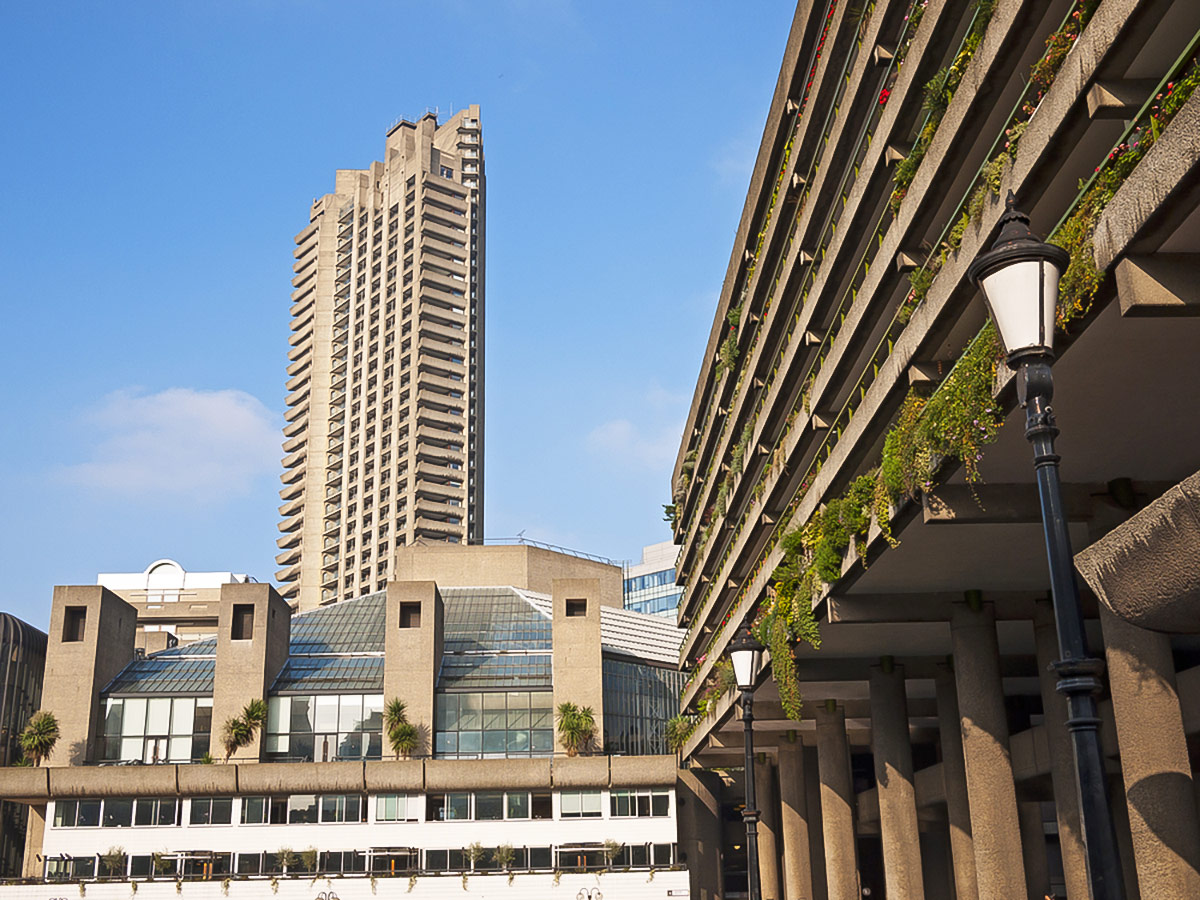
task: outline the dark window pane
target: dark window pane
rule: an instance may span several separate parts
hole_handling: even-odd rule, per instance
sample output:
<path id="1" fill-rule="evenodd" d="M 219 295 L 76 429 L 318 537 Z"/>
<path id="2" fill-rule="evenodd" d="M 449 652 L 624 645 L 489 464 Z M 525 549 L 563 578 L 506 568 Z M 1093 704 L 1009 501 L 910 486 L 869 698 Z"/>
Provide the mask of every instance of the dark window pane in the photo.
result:
<path id="1" fill-rule="evenodd" d="M 497 792 L 480 792 L 475 795 L 476 813 L 476 820 L 499 820 L 504 818 L 504 794 Z"/>
<path id="2" fill-rule="evenodd" d="M 552 795 L 548 793 L 533 793 L 531 796 L 531 817 L 534 819 L 550 819 L 553 817 L 552 806 Z M 549 861 L 547 857 L 547 865 L 549 865 Z"/>
<path id="3" fill-rule="evenodd" d="M 536 869 L 547 869 L 551 867 L 551 847 L 528 847 L 529 859 L 529 867 Z"/>
<path id="4" fill-rule="evenodd" d="M 133 804 L 131 800 L 112 799 L 104 801 L 103 818 L 104 827 L 125 827 L 131 825 Z"/>
<path id="5" fill-rule="evenodd" d="M 665 816 L 669 815 L 669 794 L 656 792 L 652 795 L 651 804 L 651 814 L 654 816 Z"/>
<path id="6" fill-rule="evenodd" d="M 230 824 L 232 816 L 232 798 L 216 798 L 211 801 L 212 803 L 211 824 Z"/>
<path id="7" fill-rule="evenodd" d="M 426 850 L 426 868 L 432 871 L 445 871 L 448 867 L 448 850 Z"/>
<path id="8" fill-rule="evenodd" d="M 530 817 L 529 804 L 530 796 L 528 792 L 511 792 L 507 794 L 507 802 L 506 817 L 510 819 L 526 819 Z"/>
<path id="9" fill-rule="evenodd" d="M 98 800 L 81 800 L 78 804 L 78 816 L 75 824 L 79 827 L 94 827 L 99 825 L 101 802 Z"/>
<path id="10" fill-rule="evenodd" d="M 212 800 L 208 798 L 193 798 L 190 803 L 189 823 L 193 825 L 206 825 L 211 824 Z"/>

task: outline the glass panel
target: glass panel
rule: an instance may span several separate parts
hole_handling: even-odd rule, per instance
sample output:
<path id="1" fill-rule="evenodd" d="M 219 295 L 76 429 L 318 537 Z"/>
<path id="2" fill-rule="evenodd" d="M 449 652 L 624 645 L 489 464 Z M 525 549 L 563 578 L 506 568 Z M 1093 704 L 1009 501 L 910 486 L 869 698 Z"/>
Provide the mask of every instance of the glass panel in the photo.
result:
<path id="1" fill-rule="evenodd" d="M 143 752 L 144 740 L 141 736 L 130 738 L 121 738 L 120 745 L 119 758 L 122 760 L 140 760 Z"/>
<path id="2" fill-rule="evenodd" d="M 481 693 L 470 693 L 459 695 L 460 705 L 458 729 L 465 731 L 477 730 L 481 728 L 483 703 Z"/>
<path id="3" fill-rule="evenodd" d="M 578 816 L 581 811 L 581 796 L 579 792 L 562 792 L 560 797 L 561 813 L 564 817 L 569 816 Z"/>
<path id="4" fill-rule="evenodd" d="M 528 819 L 530 815 L 529 809 L 530 797 L 529 792 L 511 792 L 506 795 L 507 808 L 506 806 L 506 818 L 511 819 Z"/>
<path id="5" fill-rule="evenodd" d="M 286 732 L 290 730 L 291 712 L 291 697 L 269 697 L 268 704 L 267 732 L 276 733 Z"/>
<path id="6" fill-rule="evenodd" d="M 507 731 L 507 751 L 511 754 L 523 754 L 529 752 L 530 744 L 529 731 Z"/>
<path id="7" fill-rule="evenodd" d="M 529 861 L 529 867 L 537 869 L 549 869 L 551 866 L 551 847 L 528 847 Z"/>
<path id="8" fill-rule="evenodd" d="M 530 714 L 528 709 L 514 709 L 510 708 L 507 715 L 507 724 L 509 729 L 528 729 L 530 720 Z"/>
<path id="9" fill-rule="evenodd" d="M 340 707 L 338 724 L 337 729 L 342 732 L 348 732 L 357 730 L 361 727 L 362 717 L 362 695 L 341 695 L 340 700 Z"/>
<path id="10" fill-rule="evenodd" d="M 237 856 L 237 874 L 259 874 L 262 870 L 262 855 L 259 853 L 239 853 Z"/>
<path id="11" fill-rule="evenodd" d="M 467 732 L 460 732 L 458 736 L 458 747 L 460 753 L 477 753 L 481 752 L 482 746 L 482 733 L 478 731 L 471 731 Z"/>
<path id="12" fill-rule="evenodd" d="M 290 759 L 305 761 L 312 761 L 314 757 L 314 738 L 312 734 L 299 734 L 293 733 L 290 737 L 287 750 Z"/>
<path id="13" fill-rule="evenodd" d="M 382 749 L 383 745 L 381 732 L 370 732 L 365 735 L 367 743 L 365 756 L 370 759 L 380 759 L 382 756 Z"/>
<path id="14" fill-rule="evenodd" d="M 174 799 L 162 799 L 158 801 L 156 824 L 162 826 L 175 825 L 177 820 L 176 815 L 176 809 L 177 801 Z"/>
<path id="15" fill-rule="evenodd" d="M 189 734 L 188 736 L 182 736 L 171 737 L 169 741 L 168 760 L 171 762 L 189 762 L 192 758 L 191 754 L 192 750 L 192 739 Z"/>
<path id="16" fill-rule="evenodd" d="M 267 797 L 244 797 L 241 802 L 241 823 L 246 824 L 262 824 L 266 822 L 267 802 Z"/>
<path id="17" fill-rule="evenodd" d="M 278 753 L 283 754 L 287 754 L 289 743 L 289 736 L 285 734 L 281 735 L 275 734 L 267 734 L 264 739 L 264 752 L 271 754 Z"/>
<path id="18" fill-rule="evenodd" d="M 582 805 L 582 812 L 584 816 L 601 816 L 601 794 L 597 791 L 590 791 L 581 793 Z"/>
<path id="19" fill-rule="evenodd" d="M 156 809 L 156 804 L 154 800 L 148 799 L 137 799 L 135 806 L 135 824 L 139 826 L 149 826 L 154 824 Z"/>
<path id="20" fill-rule="evenodd" d="M 453 694 L 438 694 L 436 702 L 436 729 L 440 731 L 452 731 L 458 729 L 459 700 L 458 696 Z"/>
<path id="21" fill-rule="evenodd" d="M 399 797 L 396 795 L 378 795 L 376 798 L 376 811 L 375 815 L 376 821 L 396 821 L 401 820 L 398 811 Z"/>
<path id="22" fill-rule="evenodd" d="M 384 705 L 384 698 L 382 694 L 363 696 L 363 729 L 367 731 L 382 731 L 382 713 Z"/>
<path id="23" fill-rule="evenodd" d="M 446 800 L 446 820 L 468 820 L 470 817 L 470 807 L 471 795 L 468 793 L 452 793 L 447 795 Z"/>
<path id="24" fill-rule="evenodd" d="M 672 862 L 672 844 L 653 844 L 653 864 L 657 866 L 669 866 Z"/>
<path id="25" fill-rule="evenodd" d="M 457 734 L 453 732 L 437 732 L 435 739 L 435 753 L 457 753 Z"/>
<path id="26" fill-rule="evenodd" d="M 534 752 L 542 752 L 546 753 L 553 752 L 554 747 L 553 732 L 549 730 L 535 730 L 531 732 L 531 750 Z"/>
<path id="27" fill-rule="evenodd" d="M 193 825 L 206 825 L 211 823 L 212 803 L 211 798 L 193 798 L 190 802 L 189 823 Z"/>
<path id="28" fill-rule="evenodd" d="M 499 820 L 504 818 L 504 795 L 500 792 L 478 792 L 475 796 L 475 816 L 477 820 Z"/>
<path id="29" fill-rule="evenodd" d="M 340 822 L 344 821 L 344 796 L 340 795 L 323 795 L 321 798 L 321 822 Z"/>
<path id="30" fill-rule="evenodd" d="M 670 795 L 665 792 L 656 792 L 652 794 L 651 803 L 651 815 L 656 816 L 665 816 L 669 815 L 669 805 Z"/>
<path id="31" fill-rule="evenodd" d="M 629 808 L 630 810 L 629 793 L 626 791 L 612 791 L 610 797 L 611 815 L 615 817 L 626 817 L 630 815 Z"/>
<path id="32" fill-rule="evenodd" d="M 169 734 L 170 726 L 171 698 L 158 697 L 149 699 L 148 703 L 146 727 L 146 734 L 161 735 Z"/>
<path id="33" fill-rule="evenodd" d="M 314 697 L 315 704 L 314 731 L 319 732 L 337 732 L 339 698 L 335 695 Z"/>
<path id="34" fill-rule="evenodd" d="M 185 735 L 189 737 L 193 734 L 193 727 L 195 707 L 195 700 L 191 698 L 175 698 L 172 702 L 172 714 L 171 735 Z"/>
<path id="35" fill-rule="evenodd" d="M 506 750 L 506 732 L 502 730 L 496 731 L 484 731 L 482 752 L 487 753 L 496 753 L 503 754 Z"/>
<path id="36" fill-rule="evenodd" d="M 650 799 L 648 794 L 643 793 L 636 795 L 636 815 L 639 817 L 648 817 L 650 814 Z"/>
<path id="37" fill-rule="evenodd" d="M 291 697 L 290 730 L 294 732 L 314 732 L 313 722 L 312 703 L 313 697 Z"/>
<path id="38" fill-rule="evenodd" d="M 212 698 L 196 698 L 195 705 L 193 727 L 193 734 L 211 732 L 212 704 Z"/>
<path id="39" fill-rule="evenodd" d="M 108 699 L 106 706 L 105 719 L 103 729 L 104 734 L 109 735 L 117 735 L 121 733 L 121 726 L 123 707 L 123 700 L 119 699 Z"/>
<path id="40" fill-rule="evenodd" d="M 143 735 L 145 732 L 146 698 L 128 698 L 125 700 L 121 734 L 126 736 Z M 140 758 L 141 753 L 140 746 L 138 751 L 133 757 L 126 757 L 123 753 L 123 758 Z"/>
<path id="41" fill-rule="evenodd" d="M 133 801 L 125 799 L 109 799 L 104 802 L 103 817 L 103 823 L 105 827 L 126 827 L 131 825 L 132 821 Z"/>
<path id="42" fill-rule="evenodd" d="M 362 740 L 363 736 L 361 732 L 353 732 L 339 735 L 337 755 L 342 759 L 356 759 L 362 757 Z"/>
<path id="43" fill-rule="evenodd" d="M 536 819 L 551 819 L 553 816 L 552 805 L 552 795 L 549 793 L 533 793 L 531 796 L 531 818 Z"/>
<path id="44" fill-rule="evenodd" d="M 288 824 L 307 823 L 317 823 L 317 799 L 315 795 L 295 794 L 288 797 Z"/>

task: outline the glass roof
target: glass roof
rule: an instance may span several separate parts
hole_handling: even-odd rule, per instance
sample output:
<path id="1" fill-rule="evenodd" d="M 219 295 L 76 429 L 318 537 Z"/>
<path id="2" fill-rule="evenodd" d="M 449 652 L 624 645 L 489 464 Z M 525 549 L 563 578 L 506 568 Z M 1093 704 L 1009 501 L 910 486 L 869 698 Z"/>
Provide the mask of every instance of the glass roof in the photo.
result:
<path id="1" fill-rule="evenodd" d="M 134 660 L 121 672 L 107 688 L 108 694 L 211 694 L 213 689 L 215 657 L 193 658 L 175 654 L 165 658 L 157 654 L 153 657 Z"/>
<path id="2" fill-rule="evenodd" d="M 438 684 L 438 688 L 443 690 L 548 689 L 552 687 L 552 666 L 550 654 L 506 654 L 500 655 L 463 654 L 444 656 Z"/>
<path id="3" fill-rule="evenodd" d="M 551 651 L 551 619 L 536 609 L 514 589 L 506 587 L 487 588 L 446 588 L 441 591 L 445 605 L 444 652 L 448 654 L 463 652 Z"/>
<path id="4" fill-rule="evenodd" d="M 348 601 L 344 601 L 303 614 L 294 616 L 292 620 L 290 653 L 294 655 L 316 653 L 382 653 L 384 649 L 384 627 L 386 595 L 383 591 Z"/>
<path id="5" fill-rule="evenodd" d="M 382 692 L 384 681 L 384 660 L 382 656 L 362 657 L 329 656 L 311 657 L 293 656 L 287 662 L 272 686 L 271 693 L 358 692 Z"/>

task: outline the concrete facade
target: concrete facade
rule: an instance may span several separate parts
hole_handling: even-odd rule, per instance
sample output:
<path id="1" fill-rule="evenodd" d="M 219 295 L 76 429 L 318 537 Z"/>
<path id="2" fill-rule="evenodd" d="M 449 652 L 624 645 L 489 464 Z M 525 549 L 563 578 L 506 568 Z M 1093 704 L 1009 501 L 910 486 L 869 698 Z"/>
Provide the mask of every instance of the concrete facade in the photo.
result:
<path id="1" fill-rule="evenodd" d="M 394 549 L 414 543 L 479 543 L 483 535 L 485 173 L 478 105 L 470 106 L 441 123 L 432 112 L 411 123 L 402 119 L 387 134 L 384 159 L 363 170 L 338 170 L 334 192 L 312 202 L 308 226 L 296 236 L 284 441 L 283 481 L 277 579 L 284 597 L 302 610 L 383 589 Z"/>
<path id="2" fill-rule="evenodd" d="M 1054 370 L 1066 517 L 1079 571 L 1091 654 L 1108 661 L 1100 725 L 1128 897 L 1191 896 L 1200 866 L 1194 847 L 1196 744 L 1200 731 L 1196 626 L 1200 425 L 1188 399 L 1200 391 L 1200 320 L 1195 286 L 1200 268 L 1200 96 L 1193 94 L 1200 7 L 1182 0 L 973 4 L 890 0 L 861 7 L 839 2 L 797 4 L 672 477 L 684 667 L 694 670 L 680 702 L 685 714 L 705 709 L 681 754 L 696 765 L 738 766 L 742 739 L 736 704 L 708 702 L 731 639 L 802 575 L 794 604 L 812 604 L 821 647 L 796 640 L 793 667 L 768 662 L 755 695 L 755 745 L 770 765 L 791 753 L 793 738 L 818 754 L 821 785 L 820 846 L 828 897 L 871 895 L 976 898 L 1088 896 L 1072 744 L 1051 664 L 1059 659 L 1038 490 L 1012 374 L 977 342 L 988 311 L 966 274 L 971 262 L 994 242 L 1009 190 L 1037 233 L 1071 248 L 1073 264 L 1065 288 Z M 881 658 L 904 675 L 887 680 Z"/>

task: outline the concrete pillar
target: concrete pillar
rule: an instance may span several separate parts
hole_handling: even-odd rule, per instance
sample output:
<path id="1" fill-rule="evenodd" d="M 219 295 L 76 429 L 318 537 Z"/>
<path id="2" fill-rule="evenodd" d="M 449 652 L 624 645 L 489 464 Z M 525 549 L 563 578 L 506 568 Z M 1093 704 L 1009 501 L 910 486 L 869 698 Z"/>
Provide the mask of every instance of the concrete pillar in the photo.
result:
<path id="1" fill-rule="evenodd" d="M 1020 832 L 993 607 L 986 603 L 974 608 L 965 603 L 957 606 L 952 614 L 951 627 L 956 685 L 961 721 L 964 761 L 975 856 L 978 897 L 982 900 L 1007 900 L 1024 895 L 1025 881 Z"/>
<path id="2" fill-rule="evenodd" d="M 1091 897 L 1087 873 L 1086 852 L 1082 837 L 1074 755 L 1071 738 L 1066 726 L 1068 714 L 1066 697 L 1056 691 L 1057 675 L 1050 666 L 1059 659 L 1056 627 L 1053 608 L 1049 600 L 1039 600 L 1035 606 L 1034 629 L 1045 728 L 1050 755 L 1051 773 L 1059 837 L 1067 896 L 1072 899 L 1087 900 Z"/>
<path id="3" fill-rule="evenodd" d="M 878 796 L 886 894 L 890 900 L 923 900 L 924 892 L 911 749 L 903 666 L 872 666 L 870 674 L 870 701 L 872 732 L 872 747 Z"/>
<path id="4" fill-rule="evenodd" d="M 856 800 L 853 789 L 844 713 L 842 709 L 827 707 L 816 711 L 818 763 L 820 781 L 821 815 L 824 839 L 826 878 L 828 900 L 860 900 L 859 877 L 857 867 L 855 821 Z"/>
<path id="5" fill-rule="evenodd" d="M 1021 801 L 1018 807 L 1026 873 L 1026 896 L 1033 898 L 1043 898 L 1049 890 L 1049 869 L 1045 833 L 1040 802 L 1033 801 Z"/>
<path id="6" fill-rule="evenodd" d="M 719 900 L 721 893 L 721 814 L 720 805 L 721 779 L 716 773 L 694 770 L 680 769 L 677 774 L 676 791 L 678 810 L 679 844 L 681 860 L 688 867 L 691 897 L 697 900 Z"/>
<path id="7" fill-rule="evenodd" d="M 807 746 L 803 748 L 806 804 L 809 814 L 808 820 L 809 840 L 813 900 L 828 900 L 827 891 L 824 846 L 824 835 L 821 816 L 821 783 L 819 774 L 818 753 L 816 746 Z"/>
<path id="8" fill-rule="evenodd" d="M 781 812 L 780 821 L 780 836 L 782 841 L 784 897 L 788 900 L 813 900 L 809 828 L 809 811 L 806 798 L 805 783 L 804 749 L 797 735 L 794 741 L 781 740 L 778 755 L 778 768 Z"/>
<path id="9" fill-rule="evenodd" d="M 22 872 L 22 878 L 42 878 L 44 874 L 42 856 L 43 844 L 46 825 L 47 804 L 35 805 L 31 804 L 28 809 L 27 824 Z"/>
<path id="10" fill-rule="evenodd" d="M 782 900 L 780 881 L 779 852 L 779 796 L 775 784 L 775 767 L 770 760 L 761 758 L 755 762 L 755 782 L 756 800 L 760 815 L 758 826 L 758 846 L 761 900 Z"/>
<path id="11" fill-rule="evenodd" d="M 407 719 L 418 729 L 419 741 L 416 753 L 422 755 L 431 752 L 435 727 L 435 684 L 441 665 L 444 641 L 444 604 L 435 581 L 389 581 L 386 588 L 384 639 L 384 703 L 398 698 L 405 703 Z M 393 751 L 385 740 L 384 753 L 388 757 Z"/>
<path id="12" fill-rule="evenodd" d="M 1187 746 L 1175 679 L 1175 669 L 1168 637 L 1125 622 L 1101 607 L 1101 616 L 1133 848 L 1141 894 L 1147 897 L 1200 897 L 1200 831 Z"/>
<path id="13" fill-rule="evenodd" d="M 1116 834 L 1125 890 L 1125 900 L 1140 900 L 1141 895 L 1138 886 L 1137 873 L 1132 844 L 1128 807 L 1123 784 L 1119 776 L 1108 780 L 1110 809 Z"/>
<path id="14" fill-rule="evenodd" d="M 948 665 L 939 665 L 935 679 L 944 786 L 947 808 L 948 832 L 957 900 L 977 900 L 978 895 L 973 842 L 963 752 L 961 724 L 953 669 Z"/>
<path id="15" fill-rule="evenodd" d="M 601 641 L 601 583 L 599 579 L 556 579 L 552 583 L 552 629 L 553 701 L 555 711 L 564 701 L 592 709 L 595 722 L 595 746 L 603 749 L 603 687 Z M 556 728 L 555 737 L 557 752 L 565 752 Z"/>

